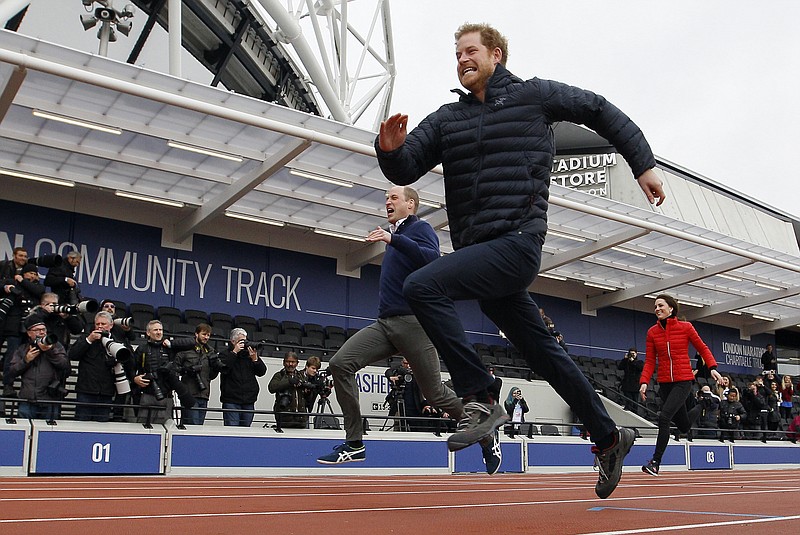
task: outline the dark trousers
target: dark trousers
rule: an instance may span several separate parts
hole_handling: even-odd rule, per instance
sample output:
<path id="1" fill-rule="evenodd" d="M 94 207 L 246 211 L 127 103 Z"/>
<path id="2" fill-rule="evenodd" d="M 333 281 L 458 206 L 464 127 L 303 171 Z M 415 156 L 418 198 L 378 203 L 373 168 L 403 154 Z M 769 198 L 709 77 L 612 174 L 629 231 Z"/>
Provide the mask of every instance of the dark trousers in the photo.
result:
<path id="1" fill-rule="evenodd" d="M 653 460 L 660 463 L 669 441 L 671 422 L 674 422 L 680 432 L 687 433 L 691 427 L 692 422 L 689 413 L 686 408 L 686 401 L 691 392 L 692 381 L 680 381 L 671 383 L 660 383 L 658 394 L 662 401 L 662 406 L 658 418 L 658 432 L 655 451 L 653 456 Z M 693 417 L 698 416 L 700 411 L 693 411 Z"/>
<path id="2" fill-rule="evenodd" d="M 539 270 L 543 236 L 519 232 L 512 232 L 489 241 L 465 247 L 440 258 L 412 273 L 404 284 L 404 294 L 420 323 L 447 365 L 457 396 L 466 396 L 484 391 L 494 382 L 467 338 L 455 307 L 455 300 L 478 300 L 481 310 L 508 338 L 525 359 L 532 370 L 546 379 L 578 416 L 597 442 L 615 432 L 615 424 L 608 415 L 599 397 L 581 371 L 546 328 L 539 311 L 528 290 Z"/>

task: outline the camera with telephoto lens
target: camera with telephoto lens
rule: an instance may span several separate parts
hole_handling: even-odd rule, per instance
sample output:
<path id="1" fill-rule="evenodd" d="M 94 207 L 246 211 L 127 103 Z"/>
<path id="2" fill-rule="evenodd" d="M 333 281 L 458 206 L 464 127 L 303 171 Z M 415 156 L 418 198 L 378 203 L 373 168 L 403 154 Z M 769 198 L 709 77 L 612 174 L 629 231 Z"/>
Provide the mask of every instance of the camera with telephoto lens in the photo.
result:
<path id="1" fill-rule="evenodd" d="M 0 299 L 0 323 L 5 321 L 8 313 L 14 304 L 14 299 L 7 297 L 3 297 L 5 298 Z"/>
<path id="2" fill-rule="evenodd" d="M 110 337 L 110 333 L 107 331 L 102 331 L 100 342 L 105 349 L 107 354 L 107 362 L 110 367 L 112 367 L 120 361 L 126 361 L 132 359 L 132 352 L 123 344 L 115 341 Z"/>
<path id="3" fill-rule="evenodd" d="M 126 317 L 124 318 L 117 318 L 113 320 L 114 325 L 128 328 L 132 328 L 135 326 L 134 317 Z"/>
<path id="4" fill-rule="evenodd" d="M 292 403 L 293 397 L 292 392 L 278 392 L 276 395 L 276 411 L 288 411 Z"/>
<path id="5" fill-rule="evenodd" d="M 51 333 L 44 336 L 38 337 L 33 340 L 32 344 L 40 348 L 43 346 L 52 346 L 58 341 L 58 337 L 54 334 Z"/>
<path id="6" fill-rule="evenodd" d="M 207 387 L 206 383 L 203 380 L 201 375 L 202 368 L 202 364 L 198 364 L 190 366 L 184 366 L 181 370 L 182 375 L 195 378 L 198 384 L 199 390 L 205 390 Z"/>
<path id="7" fill-rule="evenodd" d="M 143 379 L 150 381 L 150 385 L 152 388 L 154 396 L 156 400 L 161 401 L 165 399 L 166 395 L 163 390 L 159 384 L 158 379 L 158 373 L 148 372 L 143 377 Z"/>
<path id="8" fill-rule="evenodd" d="M 131 392 L 131 387 L 123 366 L 121 362 L 117 362 L 113 368 L 114 382 L 117 394 L 123 395 Z"/>
<path id="9" fill-rule="evenodd" d="M 81 313 L 95 313 L 99 309 L 99 305 L 97 301 L 93 299 L 88 299 L 75 304 L 53 304 L 53 313 L 62 313 L 75 315 Z"/>

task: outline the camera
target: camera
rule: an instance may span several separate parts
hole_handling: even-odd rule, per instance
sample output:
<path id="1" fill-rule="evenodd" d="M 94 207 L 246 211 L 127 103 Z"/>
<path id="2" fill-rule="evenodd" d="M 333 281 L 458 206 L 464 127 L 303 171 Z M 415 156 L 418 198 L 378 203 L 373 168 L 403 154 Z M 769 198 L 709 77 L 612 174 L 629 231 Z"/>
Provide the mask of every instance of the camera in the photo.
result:
<path id="1" fill-rule="evenodd" d="M 55 344 L 58 340 L 57 336 L 54 334 L 47 334 L 47 335 L 40 337 L 35 338 L 32 343 L 34 345 L 41 348 L 41 346 L 51 346 Z"/>
<path id="2" fill-rule="evenodd" d="M 0 299 L 0 322 L 5 321 L 8 313 L 13 306 L 14 300 L 8 297 L 3 297 L 5 298 Z"/>
<path id="3" fill-rule="evenodd" d="M 155 399 L 159 401 L 165 400 L 166 396 L 164 392 L 160 386 L 158 382 L 158 377 L 157 373 L 150 372 L 145 374 L 143 378 L 146 380 L 150 381 L 150 385 L 152 388 Z"/>
<path id="4" fill-rule="evenodd" d="M 117 318 L 113 320 L 114 325 L 128 328 L 132 328 L 135 326 L 134 317 L 126 317 L 124 318 Z"/>
<path id="5" fill-rule="evenodd" d="M 80 313 L 95 313 L 99 308 L 98 302 L 93 299 L 89 299 L 76 304 L 53 304 L 53 313 L 62 313 L 74 315 Z"/>
<path id="6" fill-rule="evenodd" d="M 103 331 L 101 335 L 101 343 L 105 349 L 110 359 L 113 359 L 112 366 L 120 361 L 128 360 L 132 358 L 132 352 L 123 344 L 115 341 L 110 337 L 110 333 L 107 331 Z"/>
<path id="7" fill-rule="evenodd" d="M 124 370 L 122 363 L 118 362 L 113 367 L 114 382 L 117 394 L 128 394 L 131 390 L 130 383 Z"/>
<path id="8" fill-rule="evenodd" d="M 61 379 L 55 377 L 47 386 L 47 392 L 49 396 L 55 399 L 63 399 L 69 393 L 65 387 L 62 383 Z"/>
<path id="9" fill-rule="evenodd" d="M 35 265 L 39 267 L 48 268 L 52 268 L 60 266 L 62 264 L 63 260 L 62 256 L 57 254 L 51 254 L 47 255 L 43 255 L 39 257 L 30 258 L 28 262 Z"/>
<path id="10" fill-rule="evenodd" d="M 277 410 L 280 411 L 288 411 L 292 403 L 292 394 L 289 392 L 277 392 L 276 402 Z"/>
<path id="11" fill-rule="evenodd" d="M 194 377 L 198 384 L 199 390 L 204 390 L 208 387 L 203 380 L 201 374 L 202 368 L 202 364 L 195 364 L 197 365 L 183 367 L 181 370 L 182 375 L 189 377 Z"/>

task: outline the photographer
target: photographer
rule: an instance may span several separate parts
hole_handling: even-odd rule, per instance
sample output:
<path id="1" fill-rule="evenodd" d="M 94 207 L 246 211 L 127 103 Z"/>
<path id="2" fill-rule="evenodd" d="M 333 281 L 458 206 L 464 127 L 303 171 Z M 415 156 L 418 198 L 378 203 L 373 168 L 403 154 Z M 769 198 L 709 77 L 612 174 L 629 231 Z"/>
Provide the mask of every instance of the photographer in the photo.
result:
<path id="1" fill-rule="evenodd" d="M 54 334 L 65 349 L 69 349 L 72 336 L 81 334 L 85 328 L 85 323 L 81 315 L 77 312 L 73 313 L 64 312 L 60 311 L 59 304 L 59 296 L 51 292 L 45 292 L 41 298 L 40 304 L 35 307 L 31 310 L 30 315 L 38 315 L 47 327 L 48 333 Z"/>
<path id="2" fill-rule="evenodd" d="M 107 342 L 122 342 L 112 338 L 113 317 L 106 312 L 98 312 L 95 316 L 94 323 L 86 335 L 79 337 L 69 350 L 69 359 L 79 361 L 76 387 L 77 401 L 82 404 L 76 407 L 75 418 L 80 421 L 90 421 L 107 422 L 110 418 L 110 405 L 116 390 L 113 369 L 118 360 L 122 365 L 128 377 L 131 377 L 132 363 L 130 359 L 131 352 L 129 347 L 125 346 L 126 351 L 119 351 L 114 355 L 109 354 L 108 350 L 111 346 Z"/>
<path id="3" fill-rule="evenodd" d="M 620 387 L 625 397 L 624 410 L 632 411 L 637 414 L 637 399 L 640 387 L 639 382 L 644 364 L 642 361 L 638 360 L 638 353 L 635 347 L 630 347 L 624 358 L 617 363 L 617 368 L 623 371 L 623 376 Z"/>
<path id="4" fill-rule="evenodd" d="M 504 403 L 505 409 L 510 418 L 510 422 L 506 424 L 505 433 L 512 437 L 515 433 L 519 433 L 521 428 L 521 424 L 525 422 L 524 414 L 530 411 L 527 403 L 523 396 L 522 391 L 517 387 L 512 387 Z"/>
<path id="5" fill-rule="evenodd" d="M 13 378 L 10 373 L 11 360 L 16 349 L 22 343 L 23 331 L 22 320 L 29 314 L 30 310 L 40 302 L 42 296 L 45 292 L 45 288 L 39 281 L 39 275 L 35 264 L 28 262 L 17 270 L 17 254 L 15 257 L 14 262 L 6 268 L 7 272 L 13 268 L 16 273 L 9 279 L 4 281 L 3 289 L 7 298 L 3 300 L 5 316 L 0 337 L 0 346 L 5 339 L 6 349 L 3 369 L 4 373 L 3 384 L 3 397 L 12 397 L 16 395 L 13 385 Z M 26 261 L 28 253 L 23 253 Z"/>
<path id="6" fill-rule="evenodd" d="M 399 430 L 411 431 L 420 424 L 412 418 L 423 416 L 423 408 L 426 404 L 414 377 L 413 371 L 408 360 L 403 358 L 399 367 L 391 368 L 385 372 L 389 382 L 390 390 L 386 398 L 389 403 L 389 416 L 404 416 L 408 419 L 395 420 L 394 429 Z"/>
<path id="7" fill-rule="evenodd" d="M 76 305 L 80 300 L 80 294 L 78 284 L 76 279 L 75 270 L 79 265 L 81 260 L 81 254 L 73 250 L 67 254 L 62 263 L 49 269 L 45 277 L 44 284 L 50 288 L 52 292 L 57 294 L 62 304 Z"/>
<path id="8" fill-rule="evenodd" d="M 733 442 L 737 437 L 742 421 L 746 415 L 745 409 L 739 400 L 739 391 L 732 386 L 727 393 L 727 400 L 720 401 L 718 425 L 720 431 L 719 441 L 721 442 L 727 439 Z"/>
<path id="9" fill-rule="evenodd" d="M 21 380 L 19 414 L 20 418 L 55 420 L 59 413 L 58 404 L 40 403 L 42 401 L 60 401 L 66 393 L 61 384 L 61 377 L 70 366 L 65 349 L 54 336 L 48 336 L 47 327 L 37 314 L 24 319 L 24 325 L 27 335 L 27 341 L 18 347 L 11 362 L 10 371 L 13 377 L 19 376 Z"/>
<path id="10" fill-rule="evenodd" d="M 294 351 L 288 351 L 285 355 L 283 361 L 283 369 L 275 373 L 268 385 L 269 392 L 275 394 L 275 401 L 273 409 L 276 419 L 279 428 L 307 428 L 308 416 L 301 414 L 285 414 L 289 412 L 296 413 L 307 412 L 304 384 L 304 377 L 302 373 L 297 371 L 298 359 Z"/>
<path id="11" fill-rule="evenodd" d="M 219 355 L 210 347 L 208 343 L 212 330 L 208 324 L 201 323 L 196 326 L 195 333 L 195 343 L 193 348 L 179 352 L 175 359 L 175 365 L 181 376 L 181 381 L 187 388 L 195 400 L 196 404 L 194 408 L 186 411 L 182 414 L 182 425 L 204 425 L 210 392 L 210 382 L 218 376 L 221 365 Z"/>
<path id="12" fill-rule="evenodd" d="M 177 350 L 191 347 L 192 340 L 173 341 L 163 339 L 163 326 L 159 320 L 151 320 L 146 327 L 147 342 L 138 346 L 134 354 L 134 366 L 133 381 L 141 393 L 137 418 L 137 423 L 164 423 L 167 419 L 171 419 L 174 407 L 173 398 L 173 391 L 177 393 L 183 409 L 189 409 L 195 406 L 195 400 L 186 385 L 181 382 L 170 350 L 173 348 Z M 154 407 L 159 410 L 146 409 Z"/>
<path id="13" fill-rule="evenodd" d="M 718 415 L 720 401 L 718 397 L 712 393 L 711 389 L 707 384 L 697 391 L 696 400 L 696 405 L 689 411 L 690 419 L 697 422 L 695 427 L 702 428 L 693 435 L 699 438 L 715 438 L 716 431 L 704 431 L 707 429 L 713 430 L 717 429 Z"/>
<path id="14" fill-rule="evenodd" d="M 320 395 L 326 397 L 331 393 L 326 380 L 327 378 L 319 373 L 321 366 L 321 362 L 319 357 L 314 356 L 307 358 L 302 375 L 303 394 L 305 399 L 305 404 L 307 412 L 312 412 L 316 398 Z"/>
<path id="15" fill-rule="evenodd" d="M 260 388 L 256 377 L 264 376 L 267 371 L 267 367 L 259 357 L 254 347 L 247 342 L 247 332 L 241 328 L 234 328 L 230 335 L 230 349 L 220 352 L 220 359 L 222 366 L 220 370 L 221 378 L 221 399 L 223 409 L 239 409 L 237 410 L 226 410 L 223 415 L 224 425 L 233 426 L 250 427 L 254 417 L 253 412 Z"/>

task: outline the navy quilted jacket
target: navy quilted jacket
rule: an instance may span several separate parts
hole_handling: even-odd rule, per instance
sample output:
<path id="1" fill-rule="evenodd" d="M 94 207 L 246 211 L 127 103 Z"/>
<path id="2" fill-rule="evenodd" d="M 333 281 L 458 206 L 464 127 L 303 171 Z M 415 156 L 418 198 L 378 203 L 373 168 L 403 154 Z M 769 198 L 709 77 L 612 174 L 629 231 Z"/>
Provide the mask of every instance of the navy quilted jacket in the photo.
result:
<path id="1" fill-rule="evenodd" d="M 411 184 L 439 163 L 443 164 L 447 210 L 454 249 L 482 242 L 515 230 L 545 234 L 547 225 L 546 214 L 548 205 L 550 174 L 555 149 L 552 125 L 560 120 L 586 125 L 608 140 L 629 163 L 636 177 L 655 165 L 653 154 L 640 129 L 621 111 L 602 97 L 591 92 L 553 81 L 534 79 L 523 81 L 498 64 L 488 84 L 484 102 L 462 92 L 458 102 L 446 104 L 430 115 L 411 131 L 402 147 L 389 153 L 380 150 L 377 138 L 375 145 L 381 169 L 388 179 L 399 186 Z"/>

